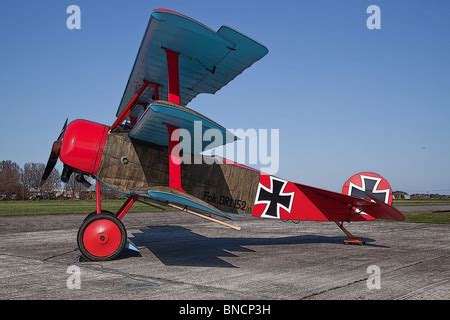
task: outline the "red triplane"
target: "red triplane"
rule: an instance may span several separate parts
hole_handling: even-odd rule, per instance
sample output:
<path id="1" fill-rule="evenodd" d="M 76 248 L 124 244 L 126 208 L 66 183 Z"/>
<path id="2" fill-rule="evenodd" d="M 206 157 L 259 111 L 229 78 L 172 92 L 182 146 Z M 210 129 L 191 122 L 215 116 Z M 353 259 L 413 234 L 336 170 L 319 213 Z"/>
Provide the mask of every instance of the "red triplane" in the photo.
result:
<path id="1" fill-rule="evenodd" d="M 181 163 L 172 149 L 178 144 L 173 134 L 178 127 L 193 132 L 195 123 L 201 122 L 202 130 L 215 129 L 227 135 L 227 130 L 215 122 L 185 106 L 200 93 L 214 93 L 268 53 L 264 46 L 231 28 L 223 26 L 216 32 L 184 15 L 164 9 L 156 9 L 152 13 L 117 113 L 117 120 L 110 126 L 85 120 L 76 120 L 64 126 L 59 138 L 55 141 L 41 183 L 47 179 L 59 158 L 63 163 L 62 181 L 67 182 L 72 174 L 76 174 L 76 180 L 86 184 L 85 175 L 96 179 L 96 210 L 85 219 L 78 232 L 78 244 L 81 254 L 89 260 L 107 260 L 115 258 L 128 245 L 126 229 L 121 221 L 138 198 L 167 205 L 235 229 L 241 228 L 224 221 L 234 214 L 250 214 L 256 217 L 286 220 L 333 221 L 349 236 L 345 243 L 363 244 L 363 240 L 353 237 L 343 226 L 343 222 L 382 219 L 404 220 L 404 216 L 392 206 L 392 189 L 387 181 L 376 173 L 365 172 L 354 175 L 345 183 L 341 194 L 287 181 L 225 159 L 223 163 L 208 164 L 204 162 Z M 127 195 L 127 200 L 115 214 L 102 210 L 101 201 L 102 184 Z M 193 153 L 192 159 L 200 155 Z"/>

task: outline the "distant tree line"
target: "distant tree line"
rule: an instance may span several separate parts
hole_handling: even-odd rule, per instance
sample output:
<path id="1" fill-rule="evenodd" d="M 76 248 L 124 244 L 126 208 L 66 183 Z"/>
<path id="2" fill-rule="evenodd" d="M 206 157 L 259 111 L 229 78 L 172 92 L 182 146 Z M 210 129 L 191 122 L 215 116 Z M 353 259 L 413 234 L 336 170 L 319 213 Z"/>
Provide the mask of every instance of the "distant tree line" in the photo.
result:
<path id="1" fill-rule="evenodd" d="M 450 199 L 450 195 L 437 194 L 431 193 L 433 194 L 420 194 L 416 193 L 418 194 L 413 194 L 411 195 L 411 199 L 418 199 L 416 200 L 425 199 Z"/>
<path id="2" fill-rule="evenodd" d="M 75 198 L 73 197 L 88 189 L 84 186 L 76 181 L 73 174 L 67 183 L 63 184 L 60 179 L 60 173 L 58 169 L 54 169 L 44 184 L 40 186 L 41 178 L 45 169 L 45 164 L 41 163 L 25 163 L 22 169 L 17 163 L 10 160 L 4 160 L 0 162 L 0 200 L 19 199 L 50 198 L 54 198 L 61 195 Z"/>

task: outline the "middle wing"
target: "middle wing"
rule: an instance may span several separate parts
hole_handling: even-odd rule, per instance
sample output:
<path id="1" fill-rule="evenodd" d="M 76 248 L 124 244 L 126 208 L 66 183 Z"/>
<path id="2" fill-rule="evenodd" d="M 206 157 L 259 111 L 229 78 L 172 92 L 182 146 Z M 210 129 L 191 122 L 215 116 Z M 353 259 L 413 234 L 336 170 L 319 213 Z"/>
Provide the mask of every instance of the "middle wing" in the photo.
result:
<path id="1" fill-rule="evenodd" d="M 140 117 L 132 129 L 129 134 L 131 138 L 161 146 L 168 146 L 168 135 L 167 124 L 171 125 L 177 128 L 184 129 L 189 132 L 191 139 L 191 150 L 194 151 L 194 138 L 199 135 L 202 137 L 206 130 L 213 129 L 217 130 L 223 139 L 211 142 L 203 141 L 201 146 L 196 147 L 202 150 L 195 150 L 198 152 L 187 152 L 193 154 L 197 154 L 205 150 L 236 141 L 237 137 L 217 123 L 203 115 L 191 109 L 164 101 L 156 101 L 149 105 L 149 106 Z"/>

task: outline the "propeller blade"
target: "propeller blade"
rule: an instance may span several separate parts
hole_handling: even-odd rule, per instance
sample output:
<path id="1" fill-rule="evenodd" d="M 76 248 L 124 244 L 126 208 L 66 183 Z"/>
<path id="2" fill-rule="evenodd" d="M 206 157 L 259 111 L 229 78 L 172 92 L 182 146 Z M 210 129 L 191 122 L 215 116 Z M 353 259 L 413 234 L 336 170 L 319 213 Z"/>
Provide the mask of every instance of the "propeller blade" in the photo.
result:
<path id="1" fill-rule="evenodd" d="M 56 141 L 53 143 L 50 155 L 46 166 L 43 175 L 41 179 L 40 186 L 42 186 L 48 178 L 56 165 L 59 156 L 61 145 L 61 140 L 63 136 L 68 123 L 68 118 L 67 118 L 59 135 Z"/>
<path id="2" fill-rule="evenodd" d="M 63 136 L 68 123 L 68 118 L 66 118 L 66 120 L 61 131 L 59 136 L 58 137 L 57 141 L 61 140 Z"/>
<path id="3" fill-rule="evenodd" d="M 42 177 L 41 179 L 40 186 L 42 186 L 48 178 L 52 171 L 56 165 L 58 158 L 58 154 L 52 149 L 49 158 Z"/>

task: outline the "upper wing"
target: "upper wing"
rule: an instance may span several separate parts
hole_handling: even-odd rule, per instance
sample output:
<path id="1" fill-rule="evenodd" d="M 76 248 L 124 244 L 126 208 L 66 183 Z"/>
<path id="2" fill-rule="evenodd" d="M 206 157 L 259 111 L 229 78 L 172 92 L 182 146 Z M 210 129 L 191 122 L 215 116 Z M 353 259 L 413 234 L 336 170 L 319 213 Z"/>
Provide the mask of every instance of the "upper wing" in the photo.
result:
<path id="1" fill-rule="evenodd" d="M 160 85 L 160 92 L 155 95 L 165 99 L 167 95 L 167 63 L 164 48 L 180 53 L 179 60 L 179 79 L 181 104 L 186 105 L 196 96 L 200 93 L 214 93 L 221 88 L 255 62 L 268 53 L 267 48 L 255 41 L 228 27 L 223 26 L 216 32 L 190 18 L 175 12 L 163 9 L 156 9 L 152 13 L 117 113 L 118 116 L 127 103 L 136 92 L 141 84 L 146 80 Z M 152 102 L 154 94 L 153 88 L 141 96 L 138 102 L 148 104 Z"/>

